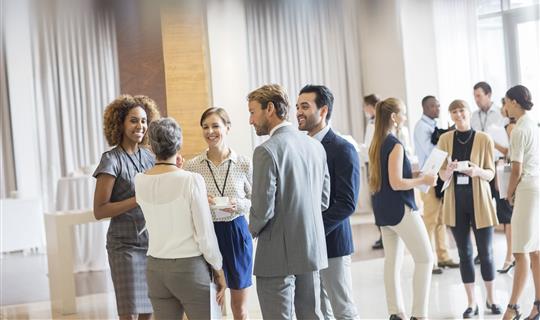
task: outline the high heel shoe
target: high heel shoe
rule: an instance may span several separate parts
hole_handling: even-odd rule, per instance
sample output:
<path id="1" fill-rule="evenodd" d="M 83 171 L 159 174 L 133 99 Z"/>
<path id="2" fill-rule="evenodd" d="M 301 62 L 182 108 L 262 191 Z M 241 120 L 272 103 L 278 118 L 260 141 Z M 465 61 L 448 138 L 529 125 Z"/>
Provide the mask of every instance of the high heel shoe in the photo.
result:
<path id="1" fill-rule="evenodd" d="M 535 308 L 536 306 L 537 311 L 536 315 L 532 317 L 528 317 L 523 320 L 539 320 L 540 318 L 540 300 L 536 300 L 534 303 Z"/>
<path id="2" fill-rule="evenodd" d="M 486 300 L 486 308 L 491 310 L 491 313 L 494 314 L 501 314 L 501 311 L 500 306 L 494 303 L 490 304 Z"/>
<path id="3" fill-rule="evenodd" d="M 402 320 L 402 318 L 396 314 L 392 314 L 392 316 L 391 314 L 389 320 Z"/>
<path id="4" fill-rule="evenodd" d="M 469 307 L 465 310 L 463 314 L 463 318 L 471 318 L 474 314 L 474 316 L 478 315 L 479 309 L 477 304 L 476 307 L 474 309 L 470 307 Z"/>
<path id="5" fill-rule="evenodd" d="M 513 261 L 510 263 L 507 262 L 509 261 L 505 261 L 502 269 L 498 269 L 497 272 L 503 274 L 505 274 L 509 272 L 511 268 L 515 267 L 515 261 Z"/>
<path id="6" fill-rule="evenodd" d="M 507 309 L 512 311 L 514 314 L 514 316 L 510 319 L 513 320 L 518 320 L 520 319 L 522 314 L 520 313 L 519 309 L 520 309 L 519 305 L 515 304 L 508 304 L 507 307 Z"/>

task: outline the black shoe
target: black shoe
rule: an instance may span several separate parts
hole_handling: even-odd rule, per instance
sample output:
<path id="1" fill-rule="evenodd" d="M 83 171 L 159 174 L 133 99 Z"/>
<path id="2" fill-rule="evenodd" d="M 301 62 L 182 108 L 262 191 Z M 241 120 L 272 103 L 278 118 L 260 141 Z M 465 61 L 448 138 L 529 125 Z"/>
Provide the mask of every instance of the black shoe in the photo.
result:
<path id="1" fill-rule="evenodd" d="M 535 308 L 536 306 L 537 312 L 535 316 L 525 318 L 524 320 L 539 320 L 540 318 L 540 300 L 536 300 L 534 303 Z"/>
<path id="2" fill-rule="evenodd" d="M 463 314 L 463 318 L 471 318 L 474 314 L 474 316 L 478 315 L 479 309 L 477 304 L 474 310 L 472 309 L 474 308 L 469 307 L 465 310 Z"/>
<path id="3" fill-rule="evenodd" d="M 474 263 L 475 265 L 479 265 L 480 263 L 480 259 L 478 254 L 474 259 Z"/>
<path id="4" fill-rule="evenodd" d="M 505 262 L 502 269 L 497 270 L 498 273 L 505 274 L 509 272 L 511 268 L 513 268 L 515 265 L 515 261 L 511 262 L 513 263 L 508 264 Z"/>
<path id="5" fill-rule="evenodd" d="M 384 248 L 383 245 L 382 239 L 377 240 L 372 246 L 372 249 L 376 250 L 378 249 L 382 249 Z"/>
<path id="6" fill-rule="evenodd" d="M 402 320 L 402 318 L 395 314 L 392 314 L 389 319 L 390 320 Z"/>
<path id="7" fill-rule="evenodd" d="M 521 314 L 519 310 L 519 305 L 515 304 L 508 304 L 507 307 L 507 309 L 511 310 L 511 312 L 515 315 L 510 319 L 514 320 L 518 320 L 521 318 Z"/>
<path id="8" fill-rule="evenodd" d="M 501 310 L 499 305 L 493 303 L 491 304 L 488 303 L 488 301 L 486 301 L 486 308 L 491 310 L 491 313 L 496 315 L 501 314 Z"/>
<path id="9" fill-rule="evenodd" d="M 434 267 L 432 270 L 432 274 L 441 274 L 443 273 L 443 269 L 442 269 L 438 267 Z"/>
<path id="10" fill-rule="evenodd" d="M 457 263 L 450 259 L 444 261 L 438 262 L 438 266 L 441 268 L 446 268 L 444 267 L 453 268 L 459 268 L 459 263 Z"/>

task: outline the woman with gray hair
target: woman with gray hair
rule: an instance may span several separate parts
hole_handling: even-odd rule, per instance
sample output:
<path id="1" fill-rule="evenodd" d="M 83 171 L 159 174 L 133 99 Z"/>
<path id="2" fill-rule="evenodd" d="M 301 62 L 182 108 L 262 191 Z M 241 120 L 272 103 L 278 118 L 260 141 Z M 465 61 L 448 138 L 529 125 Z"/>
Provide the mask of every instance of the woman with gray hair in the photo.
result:
<path id="1" fill-rule="evenodd" d="M 217 303 L 222 303 L 226 285 L 222 269 L 222 260 L 212 222 L 204 180 L 199 174 L 182 170 L 176 164 L 182 142 L 181 129 L 173 118 L 163 118 L 151 123 L 148 128 L 151 147 L 156 156 L 155 166 L 146 172 L 137 174 L 135 178 L 136 199 L 143 211 L 149 236 L 148 261 L 147 270 L 148 294 L 151 301 L 156 319 L 182 319 L 185 311 L 189 319 L 211 319 L 210 287 L 212 275 L 209 271 L 210 264 L 217 289 Z"/>

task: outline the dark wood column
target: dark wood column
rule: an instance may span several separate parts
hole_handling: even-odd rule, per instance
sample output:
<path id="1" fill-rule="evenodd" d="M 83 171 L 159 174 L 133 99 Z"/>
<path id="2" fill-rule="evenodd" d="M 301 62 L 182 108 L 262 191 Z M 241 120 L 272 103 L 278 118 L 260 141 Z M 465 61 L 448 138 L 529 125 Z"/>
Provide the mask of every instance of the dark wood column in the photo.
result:
<path id="1" fill-rule="evenodd" d="M 159 1 L 135 0 L 114 0 L 112 4 L 115 15 L 120 85 L 121 93 L 136 95 L 146 95 L 152 98 L 157 104 L 163 117 L 167 115 L 167 107 L 164 60 L 161 29 L 161 17 Z"/>

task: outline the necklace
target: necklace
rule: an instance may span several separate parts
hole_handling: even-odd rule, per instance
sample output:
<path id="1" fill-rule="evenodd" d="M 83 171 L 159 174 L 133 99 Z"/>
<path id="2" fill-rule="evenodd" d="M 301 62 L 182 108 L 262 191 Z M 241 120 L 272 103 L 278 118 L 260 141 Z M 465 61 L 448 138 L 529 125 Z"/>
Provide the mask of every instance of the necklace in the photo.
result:
<path id="1" fill-rule="evenodd" d="M 471 129 L 469 133 L 469 135 L 465 141 L 461 140 L 459 137 L 459 133 L 460 132 L 456 133 L 456 138 L 459 143 L 463 145 L 467 144 L 469 142 L 473 135 L 473 130 Z"/>
<path id="2" fill-rule="evenodd" d="M 176 166 L 176 164 L 174 163 L 160 162 L 156 162 L 155 165 L 167 165 Z"/>

